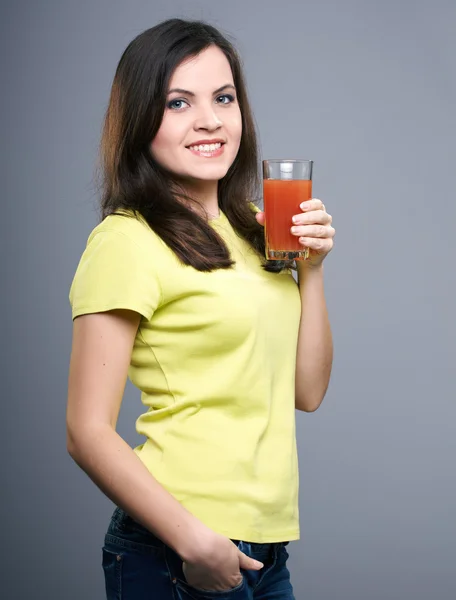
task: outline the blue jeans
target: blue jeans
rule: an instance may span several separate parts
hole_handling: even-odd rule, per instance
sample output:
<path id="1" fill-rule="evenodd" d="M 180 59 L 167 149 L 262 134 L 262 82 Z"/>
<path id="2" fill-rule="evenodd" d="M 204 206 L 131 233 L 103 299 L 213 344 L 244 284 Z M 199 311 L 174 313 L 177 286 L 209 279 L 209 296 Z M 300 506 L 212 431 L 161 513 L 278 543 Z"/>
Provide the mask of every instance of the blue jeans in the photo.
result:
<path id="1" fill-rule="evenodd" d="M 187 583 L 183 574 L 181 558 L 155 536 L 131 518 L 120 508 L 115 509 L 105 539 L 102 564 L 105 577 L 107 600 L 207 600 L 211 599 L 226 600 L 295 600 L 286 563 L 288 556 L 286 542 L 266 544 L 251 543 L 233 540 L 242 552 L 262 562 L 265 566 L 259 571 L 242 571 L 243 579 L 242 583 L 232 590 L 226 592 L 206 591 L 197 590 Z"/>

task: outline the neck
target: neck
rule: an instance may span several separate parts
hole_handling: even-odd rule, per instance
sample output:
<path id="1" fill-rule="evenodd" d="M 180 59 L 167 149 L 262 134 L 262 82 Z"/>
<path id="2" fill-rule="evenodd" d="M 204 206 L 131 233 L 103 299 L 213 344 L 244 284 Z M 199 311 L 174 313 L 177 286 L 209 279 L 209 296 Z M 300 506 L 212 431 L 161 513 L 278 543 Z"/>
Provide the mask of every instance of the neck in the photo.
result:
<path id="1" fill-rule="evenodd" d="M 185 192 L 188 196 L 196 201 L 192 206 L 195 210 L 199 211 L 203 208 L 209 219 L 218 217 L 220 213 L 218 202 L 218 181 L 193 181 L 191 182 L 187 182 L 183 185 Z"/>

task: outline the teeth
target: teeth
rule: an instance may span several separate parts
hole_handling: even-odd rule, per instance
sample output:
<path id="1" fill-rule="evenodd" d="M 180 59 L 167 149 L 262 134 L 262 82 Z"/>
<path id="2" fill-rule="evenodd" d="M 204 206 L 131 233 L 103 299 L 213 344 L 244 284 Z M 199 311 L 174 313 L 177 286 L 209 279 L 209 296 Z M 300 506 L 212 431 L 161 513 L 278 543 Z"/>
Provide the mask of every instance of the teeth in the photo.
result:
<path id="1" fill-rule="evenodd" d="M 190 149 L 194 151 L 201 152 L 212 152 L 220 148 L 221 147 L 221 143 L 214 143 L 216 144 L 212 144 L 208 145 L 208 144 L 196 146 L 191 146 Z"/>

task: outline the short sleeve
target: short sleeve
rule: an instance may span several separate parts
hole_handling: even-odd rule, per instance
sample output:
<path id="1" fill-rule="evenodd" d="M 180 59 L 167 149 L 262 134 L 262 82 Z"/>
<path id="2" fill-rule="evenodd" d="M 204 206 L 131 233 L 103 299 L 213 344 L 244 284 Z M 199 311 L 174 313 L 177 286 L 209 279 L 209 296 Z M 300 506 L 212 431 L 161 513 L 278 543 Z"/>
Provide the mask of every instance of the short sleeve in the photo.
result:
<path id="1" fill-rule="evenodd" d="M 88 313 L 103 312 L 114 309 L 128 309 L 138 312 L 149 321 L 160 303 L 161 297 L 160 283 L 154 269 L 154 262 L 157 258 L 154 254 L 152 248 L 143 248 L 127 234 L 121 231 L 101 230 L 91 235 L 76 271 L 70 290 L 69 298 L 72 310 L 72 318 Z"/>

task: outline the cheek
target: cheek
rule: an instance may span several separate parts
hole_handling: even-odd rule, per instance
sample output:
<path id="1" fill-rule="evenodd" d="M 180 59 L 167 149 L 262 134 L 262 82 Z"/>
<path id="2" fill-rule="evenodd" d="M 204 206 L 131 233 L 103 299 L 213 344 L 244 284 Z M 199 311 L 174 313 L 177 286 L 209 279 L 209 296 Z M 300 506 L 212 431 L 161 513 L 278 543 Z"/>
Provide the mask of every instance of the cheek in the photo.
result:
<path id="1" fill-rule="evenodd" d="M 158 159 L 164 154 L 166 154 L 166 151 L 169 144 L 168 135 L 167 137 L 166 131 L 162 126 L 157 133 L 154 139 L 151 143 L 150 147 L 152 155 Z"/>
<path id="2" fill-rule="evenodd" d="M 225 125 L 233 142 L 238 146 L 240 142 L 242 135 L 242 120 L 240 112 L 236 114 L 233 114 L 229 120 L 225 121 Z"/>
<path id="3" fill-rule="evenodd" d="M 166 116 L 165 116 L 159 129 L 154 139 L 150 145 L 151 154 L 159 161 L 161 162 L 165 161 L 171 157 L 175 151 L 179 141 L 179 132 L 175 126 L 167 120 Z"/>
<path id="4" fill-rule="evenodd" d="M 235 119 L 234 126 L 238 139 L 240 140 L 242 135 L 242 119 L 240 111 L 236 115 Z"/>

